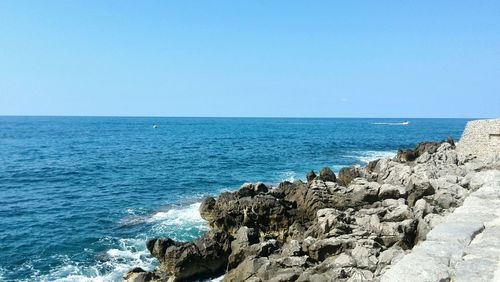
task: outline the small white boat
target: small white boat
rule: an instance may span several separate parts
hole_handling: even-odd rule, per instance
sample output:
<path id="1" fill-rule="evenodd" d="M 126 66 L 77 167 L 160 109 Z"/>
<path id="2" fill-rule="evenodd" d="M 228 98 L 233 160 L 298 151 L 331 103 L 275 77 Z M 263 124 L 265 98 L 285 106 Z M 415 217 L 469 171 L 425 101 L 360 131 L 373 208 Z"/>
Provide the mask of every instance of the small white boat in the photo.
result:
<path id="1" fill-rule="evenodd" d="M 409 121 L 408 121 L 401 122 L 401 125 L 408 125 L 411 123 Z"/>
<path id="2" fill-rule="evenodd" d="M 157 128 L 157 124 L 153 124 L 153 128 L 157 129 L 155 128 Z"/>

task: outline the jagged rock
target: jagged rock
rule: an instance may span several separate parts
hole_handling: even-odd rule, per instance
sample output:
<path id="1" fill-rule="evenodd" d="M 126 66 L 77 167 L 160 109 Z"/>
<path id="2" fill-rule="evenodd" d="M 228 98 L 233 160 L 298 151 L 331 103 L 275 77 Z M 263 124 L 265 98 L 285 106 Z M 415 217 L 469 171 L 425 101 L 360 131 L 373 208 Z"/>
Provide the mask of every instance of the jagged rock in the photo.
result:
<path id="1" fill-rule="evenodd" d="M 263 242 L 250 245 L 245 248 L 240 248 L 237 252 L 233 252 L 229 258 L 228 270 L 232 269 L 238 266 L 245 258 L 250 257 L 268 257 L 274 252 L 279 249 L 280 245 L 276 240 L 272 239 Z"/>
<path id="2" fill-rule="evenodd" d="M 379 265 L 386 266 L 392 264 L 394 264 L 397 260 L 403 258 L 401 257 L 405 254 L 404 252 L 401 248 L 396 246 L 388 249 L 380 253 L 379 258 L 378 256 Z"/>
<path id="3" fill-rule="evenodd" d="M 166 239 L 153 239 L 146 242 L 146 246 L 149 251 L 151 255 L 157 258 L 162 258 L 165 254 L 167 249 L 172 246 L 178 246 L 182 244 L 183 243 L 177 242 L 169 238 L 164 238 Z"/>
<path id="4" fill-rule="evenodd" d="M 297 279 L 308 263 L 308 256 L 296 257 L 287 257 L 275 259 L 264 257 L 249 256 L 243 261 L 237 269 L 234 269 L 228 272 L 224 278 L 224 281 L 293 281 Z"/>
<path id="5" fill-rule="evenodd" d="M 381 185 L 375 182 L 362 181 L 358 181 L 349 186 L 350 189 L 352 189 L 352 194 L 350 200 L 352 204 L 349 205 L 350 207 L 355 206 L 361 206 L 365 204 L 369 204 L 373 203 L 378 200 L 378 197 L 380 186 Z"/>
<path id="6" fill-rule="evenodd" d="M 373 271 L 375 270 L 378 262 L 378 260 L 375 255 L 371 253 L 369 249 L 363 246 L 356 246 L 351 252 L 351 256 L 353 257 L 356 262 L 356 266 L 359 268 L 366 269 Z"/>
<path id="7" fill-rule="evenodd" d="M 231 243 L 231 253 L 228 259 L 228 269 L 231 269 L 237 266 L 240 262 L 244 260 L 247 255 L 246 251 L 248 247 L 259 242 L 259 236 L 255 230 L 256 229 L 245 227 L 247 226 L 241 226 L 237 232 L 235 238 Z"/>
<path id="8" fill-rule="evenodd" d="M 314 174 L 314 170 L 313 172 L 312 170 L 308 172 L 306 176 L 307 182 L 308 183 L 310 183 L 317 177 L 315 173 Z"/>
<path id="9" fill-rule="evenodd" d="M 281 255 L 287 257 L 297 256 L 301 256 L 303 254 L 301 245 L 299 241 L 297 240 L 292 240 L 289 242 L 284 244 L 282 248 Z"/>
<path id="10" fill-rule="evenodd" d="M 431 155 L 437 152 L 440 147 L 445 143 L 447 147 L 454 148 L 455 145 L 453 139 L 449 138 L 447 141 L 437 142 L 429 142 L 427 141 L 418 143 L 414 149 L 403 149 L 398 150 L 397 154 L 395 159 L 399 162 L 403 163 L 417 161 L 415 162 L 419 163 L 425 162 L 429 160 Z"/>
<path id="11" fill-rule="evenodd" d="M 372 272 L 368 270 L 362 269 L 352 269 L 351 272 L 349 279 L 345 281 L 348 282 L 367 281 L 372 281 L 374 276 Z"/>
<path id="12" fill-rule="evenodd" d="M 292 240 L 298 240 L 302 241 L 306 236 L 305 235 L 306 229 L 302 224 L 297 221 L 296 221 L 289 227 L 288 232 L 288 238 Z"/>
<path id="13" fill-rule="evenodd" d="M 397 185 L 406 185 L 409 181 L 410 177 L 412 174 L 412 168 L 407 165 L 403 164 L 387 159 L 383 159 L 377 163 L 375 170 L 378 174 L 377 182 L 382 183 Z"/>
<path id="14" fill-rule="evenodd" d="M 319 180 L 326 181 L 335 182 L 336 180 L 336 176 L 334 172 L 328 167 L 325 167 L 320 170 L 319 179 Z"/>
<path id="15" fill-rule="evenodd" d="M 370 161 L 367 166 L 366 169 L 366 171 L 370 173 L 374 172 L 375 169 L 377 165 L 380 160 L 381 159 L 377 159 L 377 160 Z"/>
<path id="16" fill-rule="evenodd" d="M 355 166 L 350 166 L 352 167 L 347 167 L 340 169 L 338 177 L 338 179 L 341 184 L 341 185 L 348 186 L 351 182 L 354 179 L 361 176 L 362 174 L 360 168 Z"/>
<path id="17" fill-rule="evenodd" d="M 206 197 L 202 202 L 199 209 L 200 214 L 202 218 L 210 222 L 215 220 L 216 219 L 214 210 L 217 202 L 214 197 Z"/>
<path id="18" fill-rule="evenodd" d="M 258 183 L 254 186 L 254 190 L 256 194 L 263 193 L 264 193 L 268 192 L 269 188 L 264 184 L 260 182 Z"/>
<path id="19" fill-rule="evenodd" d="M 188 279 L 194 279 L 200 277 L 215 277 L 223 273 L 227 263 L 230 252 L 230 244 L 231 238 L 227 233 L 221 232 L 209 232 L 193 242 L 179 243 L 171 240 L 155 239 L 148 241 L 147 246 L 152 255 L 160 261 L 160 271 L 168 274 L 172 281 Z"/>
<path id="20" fill-rule="evenodd" d="M 268 264 L 269 264 L 269 259 L 267 258 L 247 257 L 243 262 L 239 264 L 238 268 L 230 271 L 225 275 L 224 280 L 229 282 L 248 281 L 255 275 L 259 269 Z M 259 279 L 254 281 L 261 281 Z"/>
<path id="21" fill-rule="evenodd" d="M 210 198 L 206 199 L 200 206 L 200 213 L 203 218 L 208 221 L 212 228 L 233 234 L 242 226 L 246 226 L 254 228 L 260 232 L 274 236 L 282 236 L 284 231 L 290 226 L 293 221 L 292 215 L 294 208 L 290 203 L 282 199 L 276 198 L 269 194 L 259 194 L 252 197 L 246 197 L 238 198 L 239 191 L 234 193 L 222 193 L 215 202 Z"/>
<path id="22" fill-rule="evenodd" d="M 353 219 L 348 215 L 344 212 L 336 209 L 330 208 L 318 210 L 316 224 L 312 225 L 306 234 L 314 234 L 315 237 L 322 238 L 331 237 L 349 233 L 351 230 L 350 224 L 352 223 Z"/>
<path id="23" fill-rule="evenodd" d="M 417 154 L 412 150 L 410 149 L 406 149 L 404 150 L 398 150 L 396 157 L 396 160 L 399 162 L 403 163 L 413 161 L 417 158 Z"/>
<path id="24" fill-rule="evenodd" d="M 429 204 L 423 199 L 420 199 L 416 201 L 413 207 L 413 212 L 416 218 L 423 218 L 432 211 L 432 210 Z"/>
<path id="25" fill-rule="evenodd" d="M 139 267 L 137 267 L 130 270 L 126 273 L 123 276 L 123 281 L 126 282 L 142 282 L 153 281 L 151 280 L 158 278 L 153 274 L 155 273 L 147 272 Z"/>
<path id="26" fill-rule="evenodd" d="M 334 264 L 339 266 L 342 267 L 349 267 L 356 266 L 356 260 L 351 256 L 347 254 L 343 253 L 341 253 L 341 254 L 334 258 Z"/>
<path id="27" fill-rule="evenodd" d="M 406 205 L 400 205 L 395 208 L 384 215 L 386 216 L 383 217 L 383 221 L 393 221 L 393 222 L 397 221 L 401 221 L 412 218 L 412 214 L 408 206 Z"/>
<path id="28" fill-rule="evenodd" d="M 409 181 L 406 186 L 406 190 L 408 194 L 407 201 L 408 199 L 408 205 L 412 207 L 416 201 L 424 196 L 433 195 L 435 192 L 435 190 L 430 183 L 428 179 L 423 179 L 418 177 L 414 175 L 412 175 Z"/>
<path id="29" fill-rule="evenodd" d="M 417 244 L 424 244 L 427 236 L 434 236 L 435 240 L 456 236 L 456 242 L 463 244 L 472 237 L 463 238 L 455 234 L 432 229 L 444 220 L 445 215 L 461 204 L 470 192 L 482 186 L 490 176 L 482 175 L 480 171 L 495 164 L 484 165 L 472 164 L 474 158 L 458 158 L 452 141 L 442 142 L 421 142 L 412 150 L 401 151 L 395 159 L 383 159 L 371 162 L 366 168 L 352 167 L 341 169 L 337 178 L 330 168 L 322 168 L 318 176 L 311 170 L 307 175 L 307 184 L 299 180 L 292 182 L 284 181 L 275 188 L 269 188 L 261 183 L 245 183 L 236 192 L 224 192 L 217 197 L 205 198 L 200 207 L 200 213 L 212 230 L 193 242 L 177 242 L 170 239 L 155 239 L 148 241 L 147 246 L 152 255 L 161 263 L 154 272 L 146 272 L 141 269 L 131 271 L 124 276 L 125 281 L 174 281 L 204 279 L 224 274 L 225 281 L 378 281 L 388 270 Z M 481 230 L 481 226 L 456 225 L 454 229 L 475 232 Z M 491 193 L 486 189 L 481 197 L 489 197 Z M 385 277 L 397 277 L 390 273 Z M 443 274 L 436 272 L 437 277 Z"/>
<path id="30" fill-rule="evenodd" d="M 307 248 L 309 255 L 313 260 L 318 261 L 322 261 L 327 257 L 339 254 L 345 250 L 351 248 L 354 243 L 354 240 L 333 238 L 329 238 L 327 239 L 322 239 L 316 241 Z"/>
<path id="31" fill-rule="evenodd" d="M 416 163 L 425 163 L 429 161 L 432 157 L 428 152 L 425 152 L 416 159 Z"/>
<path id="32" fill-rule="evenodd" d="M 406 191 L 405 187 L 401 185 L 383 184 L 382 184 L 379 191 L 379 195 L 378 196 L 381 200 L 390 198 L 397 199 L 402 197 L 406 197 Z"/>
<path id="33" fill-rule="evenodd" d="M 255 196 L 255 194 L 254 185 L 251 183 L 246 183 L 242 185 L 237 192 L 237 196 L 240 198 L 245 197 L 251 197 Z"/>
<path id="34" fill-rule="evenodd" d="M 425 141 L 417 144 L 415 148 L 416 155 L 419 156 L 426 152 L 430 154 L 432 154 L 436 152 L 439 147 L 442 143 L 443 142 L 433 142 Z"/>
<path id="35" fill-rule="evenodd" d="M 256 195 L 261 193 L 265 193 L 268 191 L 268 187 L 264 184 L 260 182 L 256 184 L 248 183 L 243 184 L 237 192 L 237 196 L 241 198 L 244 197 L 252 197 Z"/>

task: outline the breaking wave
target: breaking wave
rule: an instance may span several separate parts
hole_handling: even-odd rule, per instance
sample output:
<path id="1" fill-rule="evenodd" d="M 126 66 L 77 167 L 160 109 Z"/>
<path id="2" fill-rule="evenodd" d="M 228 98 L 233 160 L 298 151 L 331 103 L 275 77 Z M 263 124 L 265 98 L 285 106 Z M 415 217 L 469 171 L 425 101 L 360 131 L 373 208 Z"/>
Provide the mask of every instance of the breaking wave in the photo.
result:
<path id="1" fill-rule="evenodd" d="M 140 216 L 128 217 L 119 223 L 136 224 L 145 224 L 151 227 L 147 234 L 142 234 L 137 238 L 104 238 L 99 241 L 103 245 L 114 245 L 104 252 L 93 254 L 97 261 L 91 266 L 81 264 L 72 260 L 66 256 L 60 256 L 54 259 L 63 263 L 60 267 L 53 268 L 49 273 L 42 276 L 33 277 L 28 281 L 44 281 L 75 282 L 79 281 L 94 282 L 121 281 L 123 274 L 134 267 L 140 267 L 148 271 L 152 270 L 156 267 L 157 263 L 156 259 L 152 257 L 147 249 L 145 244 L 147 237 L 169 237 L 175 240 L 183 241 L 196 239 L 208 230 L 208 226 L 199 214 L 199 208 L 201 203 L 197 202 L 189 205 L 156 212 L 149 216 Z M 2 271 L 0 268 L 0 281 L 2 277 Z"/>
<path id="2" fill-rule="evenodd" d="M 353 157 L 359 162 L 363 164 L 368 164 L 369 162 L 377 159 L 392 158 L 396 155 L 396 152 L 392 151 L 363 151 L 356 153 Z"/>

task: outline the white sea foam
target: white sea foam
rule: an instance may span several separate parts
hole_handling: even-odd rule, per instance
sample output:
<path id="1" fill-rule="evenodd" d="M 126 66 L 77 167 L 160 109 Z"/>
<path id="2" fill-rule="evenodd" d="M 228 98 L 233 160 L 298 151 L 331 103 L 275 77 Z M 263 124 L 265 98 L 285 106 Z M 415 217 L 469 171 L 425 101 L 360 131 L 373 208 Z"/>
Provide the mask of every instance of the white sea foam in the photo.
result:
<path id="1" fill-rule="evenodd" d="M 145 246 L 145 241 L 141 239 L 118 239 L 118 244 L 117 248 L 108 250 L 106 253 L 105 259 L 96 261 L 93 266 L 82 265 L 66 256 L 59 258 L 64 264 L 60 267 L 52 269 L 48 274 L 42 276 L 34 277 L 29 281 L 47 281 L 70 282 L 82 281 L 89 282 L 96 282 L 121 281 L 123 274 L 132 268 L 137 266 L 149 271 L 153 269 L 155 265 L 155 260 L 149 254 Z"/>
<path id="2" fill-rule="evenodd" d="M 359 151 L 361 152 L 356 152 L 356 155 L 352 156 L 355 158 L 362 162 L 362 163 L 367 164 L 371 161 L 378 159 L 391 158 L 393 158 L 396 154 L 396 152 L 392 151 Z"/>
<path id="3" fill-rule="evenodd" d="M 0 267 L 0 281 L 2 281 L 6 279 L 5 277 L 7 270 L 2 267 Z"/>
<path id="4" fill-rule="evenodd" d="M 281 182 L 286 181 L 293 182 L 297 180 L 299 180 L 302 178 L 295 172 L 291 171 L 287 171 L 280 174 L 280 178 Z"/>
<path id="5" fill-rule="evenodd" d="M 153 270 L 157 262 L 149 253 L 145 245 L 145 239 L 139 238 L 103 238 L 102 241 L 114 242 L 115 247 L 107 250 L 102 259 L 97 260 L 93 266 L 83 265 L 78 262 L 73 261 L 68 257 L 60 257 L 59 260 L 63 262 L 63 266 L 51 270 L 48 274 L 40 276 L 38 274 L 29 281 L 47 281 L 70 282 L 76 281 L 95 282 L 121 281 L 123 274 L 127 271 L 134 267 L 140 267 L 148 271 Z M 148 217 L 144 218 L 143 223 L 150 223 L 154 234 L 166 234 L 166 236 L 176 239 L 175 236 L 169 236 L 176 230 L 184 234 L 186 230 L 191 231 L 208 230 L 207 224 L 201 217 L 198 211 L 201 203 L 195 203 L 187 206 L 157 212 Z M 0 281 L 2 277 L 2 271 L 0 268 Z"/>
<path id="6" fill-rule="evenodd" d="M 184 207 L 177 209 L 171 209 L 167 211 L 161 211 L 154 214 L 146 221 L 151 222 L 160 222 L 167 225 L 178 225 L 204 223 L 206 222 L 200 217 L 199 210 L 201 203 L 199 202 L 190 205 L 186 207 Z"/>

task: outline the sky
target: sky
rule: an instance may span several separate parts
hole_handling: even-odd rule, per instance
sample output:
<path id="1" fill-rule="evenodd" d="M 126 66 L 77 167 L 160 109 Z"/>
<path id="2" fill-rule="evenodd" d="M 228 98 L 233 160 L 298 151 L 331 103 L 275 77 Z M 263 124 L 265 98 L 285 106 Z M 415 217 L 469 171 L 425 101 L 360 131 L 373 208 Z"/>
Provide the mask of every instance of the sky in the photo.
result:
<path id="1" fill-rule="evenodd" d="M 2 0 L 0 4 L 0 115 L 161 116 L 284 117 L 500 117 L 500 1 L 233 1 L 122 1 L 44 1 Z"/>

